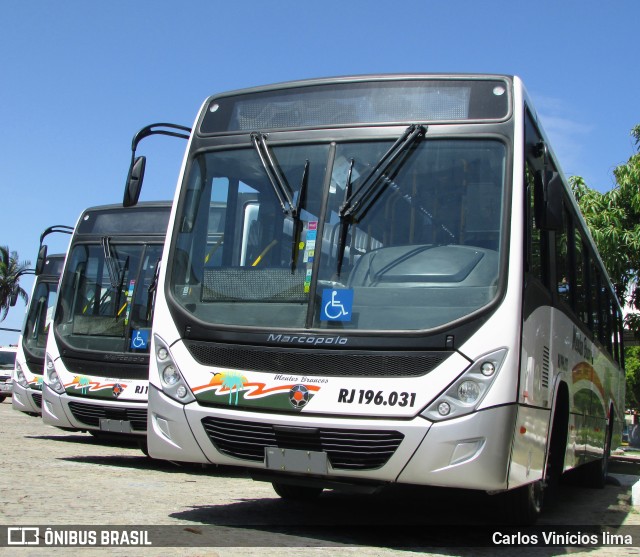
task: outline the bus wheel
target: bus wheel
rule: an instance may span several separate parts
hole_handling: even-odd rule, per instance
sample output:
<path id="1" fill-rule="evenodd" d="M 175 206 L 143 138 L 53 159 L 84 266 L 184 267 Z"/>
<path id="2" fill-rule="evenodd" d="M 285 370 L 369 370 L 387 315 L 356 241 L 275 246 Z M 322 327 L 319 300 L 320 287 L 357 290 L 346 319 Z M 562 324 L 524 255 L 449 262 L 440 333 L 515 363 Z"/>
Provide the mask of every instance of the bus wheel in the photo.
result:
<path id="1" fill-rule="evenodd" d="M 138 446 L 139 448 L 143 453 L 146 457 L 151 458 L 149 453 L 148 448 L 147 438 L 145 437 L 142 439 L 138 439 Z"/>
<path id="2" fill-rule="evenodd" d="M 317 498 L 322 492 L 324 488 L 318 487 L 302 486 L 276 482 L 272 482 L 273 490 L 282 498 L 286 500 L 309 501 Z"/>
<path id="3" fill-rule="evenodd" d="M 544 485 L 542 481 L 537 481 L 532 483 L 521 486 L 503 494 L 505 504 L 503 508 L 505 513 L 505 518 L 508 523 L 516 525 L 530 525 L 535 523 L 542 510 L 544 490 Z"/>

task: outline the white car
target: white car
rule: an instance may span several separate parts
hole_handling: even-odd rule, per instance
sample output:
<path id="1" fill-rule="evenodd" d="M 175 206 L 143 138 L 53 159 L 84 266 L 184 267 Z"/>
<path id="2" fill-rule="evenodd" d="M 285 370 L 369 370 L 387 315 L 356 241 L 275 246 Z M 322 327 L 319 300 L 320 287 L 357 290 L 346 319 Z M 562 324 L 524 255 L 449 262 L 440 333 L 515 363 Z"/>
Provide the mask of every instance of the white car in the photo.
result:
<path id="1" fill-rule="evenodd" d="M 13 346 L 8 347 L 0 347 L 0 402 L 3 402 L 7 397 L 12 396 L 12 376 L 15 365 L 17 347 Z"/>

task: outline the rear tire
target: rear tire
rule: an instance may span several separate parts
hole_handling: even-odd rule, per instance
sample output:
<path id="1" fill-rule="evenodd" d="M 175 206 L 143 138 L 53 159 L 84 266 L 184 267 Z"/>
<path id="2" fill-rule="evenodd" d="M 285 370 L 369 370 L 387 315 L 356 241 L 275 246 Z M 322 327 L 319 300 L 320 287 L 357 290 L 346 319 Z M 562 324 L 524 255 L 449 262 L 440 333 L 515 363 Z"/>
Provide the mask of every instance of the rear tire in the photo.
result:
<path id="1" fill-rule="evenodd" d="M 272 482 L 273 489 L 280 497 L 286 500 L 305 501 L 310 501 L 316 499 L 322 492 L 324 488 L 318 487 L 302 486 L 276 482 Z"/>

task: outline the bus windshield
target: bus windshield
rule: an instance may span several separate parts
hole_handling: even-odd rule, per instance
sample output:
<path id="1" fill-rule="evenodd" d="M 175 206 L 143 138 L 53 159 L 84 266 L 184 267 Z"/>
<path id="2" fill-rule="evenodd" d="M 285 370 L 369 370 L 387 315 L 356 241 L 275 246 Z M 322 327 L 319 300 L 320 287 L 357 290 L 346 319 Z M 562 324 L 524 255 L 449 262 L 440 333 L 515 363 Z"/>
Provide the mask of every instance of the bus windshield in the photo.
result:
<path id="1" fill-rule="evenodd" d="M 29 309 L 26 319 L 22 340 L 24 349 L 34 357 L 44 359 L 48 332 L 56 302 L 58 286 L 57 282 L 43 282 L 38 282 L 29 305 Z"/>
<path id="2" fill-rule="evenodd" d="M 174 242 L 169 286 L 171 298 L 204 324 L 232 326 L 367 330 L 425 330 L 448 324 L 487 306 L 497 295 L 500 257 L 503 239 L 505 185 L 507 148 L 498 138 L 459 136 L 455 138 L 417 138 L 391 158 L 384 158 L 395 146 L 394 140 L 272 144 L 265 139 L 261 145 L 199 153 L 192 161 L 176 219 L 177 238 Z"/>
<path id="3" fill-rule="evenodd" d="M 126 244 L 104 238 L 101 244 L 78 244 L 72 247 L 61 288 L 59 308 L 56 314 L 55 330 L 61 338 L 73 348 L 80 350 L 91 350 L 107 352 L 148 352 L 148 343 L 141 348 L 134 342 L 137 331 L 151 328 L 151 310 L 149 289 L 155 279 L 155 271 L 162 252 L 162 245 Z"/>

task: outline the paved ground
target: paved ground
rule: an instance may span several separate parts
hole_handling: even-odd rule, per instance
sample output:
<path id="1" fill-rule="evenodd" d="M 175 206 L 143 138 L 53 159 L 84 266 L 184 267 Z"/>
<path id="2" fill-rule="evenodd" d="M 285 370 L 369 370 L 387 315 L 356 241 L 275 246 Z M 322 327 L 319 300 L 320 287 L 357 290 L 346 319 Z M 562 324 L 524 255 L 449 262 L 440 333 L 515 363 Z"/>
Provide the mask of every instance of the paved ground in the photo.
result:
<path id="1" fill-rule="evenodd" d="M 0 548 L 2 555 L 145 555 L 188 555 L 233 557 L 242 555 L 303 556 L 351 555 L 355 556 L 446 555 L 495 555 L 501 548 L 504 555 L 640 555 L 640 547 L 606 547 L 583 549 L 574 547 L 498 548 L 421 547 L 435 538 L 453 546 L 477 529 L 502 528 L 494 517 L 501 511 L 494 496 L 430 489 L 397 489 L 376 497 L 355 496 L 326 492 L 315 504 L 287 503 L 277 497 L 269 484 L 251 481 L 241 469 L 183 465 L 148 459 L 132 444 L 101 443 L 86 433 L 68 433 L 43 424 L 40 419 L 14 411 L 8 401 L 0 405 L 0 528 L 30 525 L 50 526 L 75 525 L 98 528 L 113 525 L 160 526 L 170 536 L 180 535 L 203 541 L 200 548 Z M 633 464 L 618 464 L 615 477 L 620 485 L 609 485 L 601 491 L 563 485 L 560 492 L 560 504 L 544 513 L 539 526 L 562 532 L 566 525 L 637 526 L 640 540 L 640 514 L 631 505 L 631 486 L 638 478 Z"/>

